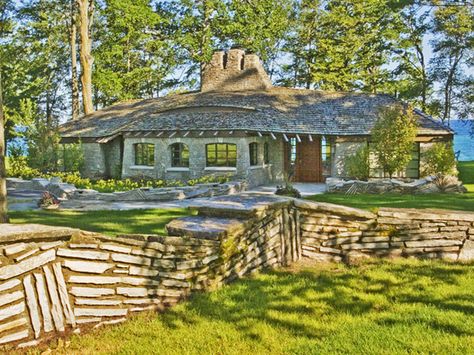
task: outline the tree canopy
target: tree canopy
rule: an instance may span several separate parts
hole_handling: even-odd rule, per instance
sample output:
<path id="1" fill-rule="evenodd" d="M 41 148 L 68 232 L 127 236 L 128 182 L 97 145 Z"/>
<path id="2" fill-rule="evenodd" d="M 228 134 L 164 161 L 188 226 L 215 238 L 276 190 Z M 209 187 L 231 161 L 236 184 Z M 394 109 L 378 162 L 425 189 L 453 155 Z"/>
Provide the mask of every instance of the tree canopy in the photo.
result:
<path id="1" fill-rule="evenodd" d="M 122 100 L 156 97 L 174 91 L 192 90 L 199 87 L 200 64 L 210 60 L 213 50 L 239 46 L 259 55 L 275 84 L 306 88 L 390 94 L 418 107 L 447 123 L 453 118 L 473 118 L 474 82 L 472 67 L 474 56 L 474 5 L 468 1 L 360 0 L 114 0 L 0 0 L 0 69 L 3 75 L 3 95 L 7 141 L 25 133 L 17 127 L 42 126 L 52 130 L 61 121 Z"/>

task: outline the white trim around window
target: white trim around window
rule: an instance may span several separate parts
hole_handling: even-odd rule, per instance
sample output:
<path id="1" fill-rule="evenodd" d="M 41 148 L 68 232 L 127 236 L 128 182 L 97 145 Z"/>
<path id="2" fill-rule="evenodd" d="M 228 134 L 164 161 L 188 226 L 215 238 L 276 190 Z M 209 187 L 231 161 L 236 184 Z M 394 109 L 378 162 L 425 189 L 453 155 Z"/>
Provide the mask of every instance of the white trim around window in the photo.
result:
<path id="1" fill-rule="evenodd" d="M 132 165 L 128 168 L 134 170 L 154 170 L 155 168 L 154 166 L 140 165 Z"/>
<path id="2" fill-rule="evenodd" d="M 208 171 L 225 171 L 234 172 L 238 169 L 234 167 L 207 167 L 203 170 Z"/>

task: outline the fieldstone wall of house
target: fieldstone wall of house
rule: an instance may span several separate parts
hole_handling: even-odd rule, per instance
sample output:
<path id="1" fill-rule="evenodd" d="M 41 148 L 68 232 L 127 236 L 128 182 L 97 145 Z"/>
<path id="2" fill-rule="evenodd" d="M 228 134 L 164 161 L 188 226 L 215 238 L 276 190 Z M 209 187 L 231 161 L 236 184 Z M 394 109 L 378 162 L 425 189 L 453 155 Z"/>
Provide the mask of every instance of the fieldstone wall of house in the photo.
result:
<path id="1" fill-rule="evenodd" d="M 346 157 L 352 155 L 366 144 L 366 142 L 360 141 L 345 141 L 339 142 L 335 141 L 334 148 L 335 151 L 333 156 L 332 169 L 332 176 L 337 177 L 343 177 L 347 176 L 345 169 L 345 161 Z"/>
<path id="2" fill-rule="evenodd" d="M 381 209 L 376 213 L 330 204 L 268 196 L 229 196 L 211 199 L 207 205 L 197 207 L 198 215 L 175 219 L 167 225 L 168 235 L 129 235 L 113 237 L 71 229 L 36 225 L 3 225 L 0 231 L 0 345 L 27 347 L 68 331 L 77 333 L 84 329 L 122 322 L 133 313 L 148 310 L 161 310 L 189 296 L 193 291 L 212 289 L 241 276 L 266 268 L 287 265 L 304 257 L 321 261 L 351 260 L 373 256 L 387 257 L 410 256 L 429 258 L 444 258 L 463 261 L 474 260 L 474 213 L 434 210 Z"/>
<path id="3" fill-rule="evenodd" d="M 238 179 L 251 178 L 251 184 L 260 184 L 267 183 L 282 175 L 281 171 L 282 167 L 281 158 L 273 152 L 278 150 L 281 143 L 268 137 L 216 137 L 214 138 L 125 138 L 124 145 L 122 175 L 124 177 L 143 176 L 160 179 L 185 181 L 207 175 L 230 175 Z M 219 167 L 206 167 L 206 145 L 210 143 L 231 143 L 237 145 L 237 166 L 233 168 Z M 153 167 L 135 165 L 134 146 L 138 143 L 150 143 L 155 145 L 155 163 Z M 189 168 L 179 168 L 171 167 L 171 155 L 170 146 L 174 143 L 183 143 L 187 145 L 190 151 Z M 248 145 L 253 142 L 257 142 L 259 157 L 257 166 L 251 168 Z M 264 141 L 270 144 L 270 167 L 264 165 L 263 150 Z"/>
<path id="4" fill-rule="evenodd" d="M 83 176 L 88 177 L 96 177 L 103 176 L 107 173 L 106 159 L 104 151 L 104 145 L 96 143 L 82 143 L 82 147 L 85 161 L 83 168 L 81 172 Z"/>
<path id="5" fill-rule="evenodd" d="M 272 87 L 271 81 L 263 67 L 258 56 L 254 54 L 245 54 L 245 51 L 240 49 L 232 49 L 227 52 L 221 51 L 214 53 L 209 63 L 203 64 L 201 79 L 201 91 L 237 91 L 260 90 L 268 89 Z"/>

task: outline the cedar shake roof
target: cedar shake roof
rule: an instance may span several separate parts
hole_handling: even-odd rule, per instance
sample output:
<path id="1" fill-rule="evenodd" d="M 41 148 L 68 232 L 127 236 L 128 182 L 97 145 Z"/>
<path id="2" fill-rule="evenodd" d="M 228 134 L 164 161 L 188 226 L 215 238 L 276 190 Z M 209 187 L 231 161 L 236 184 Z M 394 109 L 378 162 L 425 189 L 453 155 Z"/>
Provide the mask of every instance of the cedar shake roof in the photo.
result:
<path id="1" fill-rule="evenodd" d="M 380 94 L 333 92 L 277 87 L 272 87 L 266 90 L 228 91 L 224 90 L 175 94 L 160 98 L 148 99 L 118 103 L 100 110 L 76 120 L 67 122 L 59 127 L 62 138 L 97 138 L 111 136 L 125 132 L 162 131 L 249 131 L 297 134 L 332 135 L 344 136 L 357 135 L 369 135 L 376 121 L 379 110 L 385 106 L 399 102 L 391 96 Z M 453 135 L 451 130 L 420 111 L 415 110 L 419 124 L 418 135 Z"/>

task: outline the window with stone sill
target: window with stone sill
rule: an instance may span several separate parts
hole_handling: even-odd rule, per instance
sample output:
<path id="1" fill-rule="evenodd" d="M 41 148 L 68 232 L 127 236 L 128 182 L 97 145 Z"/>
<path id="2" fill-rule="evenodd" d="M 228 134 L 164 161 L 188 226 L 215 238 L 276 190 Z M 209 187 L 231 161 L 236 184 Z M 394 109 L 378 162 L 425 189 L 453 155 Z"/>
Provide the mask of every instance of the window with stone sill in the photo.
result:
<path id="1" fill-rule="evenodd" d="M 206 145 L 206 167 L 236 167 L 237 157 L 237 149 L 236 144 L 222 143 L 212 143 Z"/>
<path id="2" fill-rule="evenodd" d="M 185 168 L 189 167 L 189 149 L 187 145 L 182 143 L 175 143 L 170 146 L 171 152 L 171 167 L 176 167 Z"/>
<path id="3" fill-rule="evenodd" d="M 135 165 L 140 166 L 154 166 L 155 159 L 154 158 L 155 148 L 154 144 L 146 143 L 138 143 L 134 145 L 135 161 Z"/>
<path id="4" fill-rule="evenodd" d="M 257 143 L 254 142 L 249 144 L 249 150 L 250 162 L 250 166 L 253 166 L 258 165 L 258 143 Z"/>

